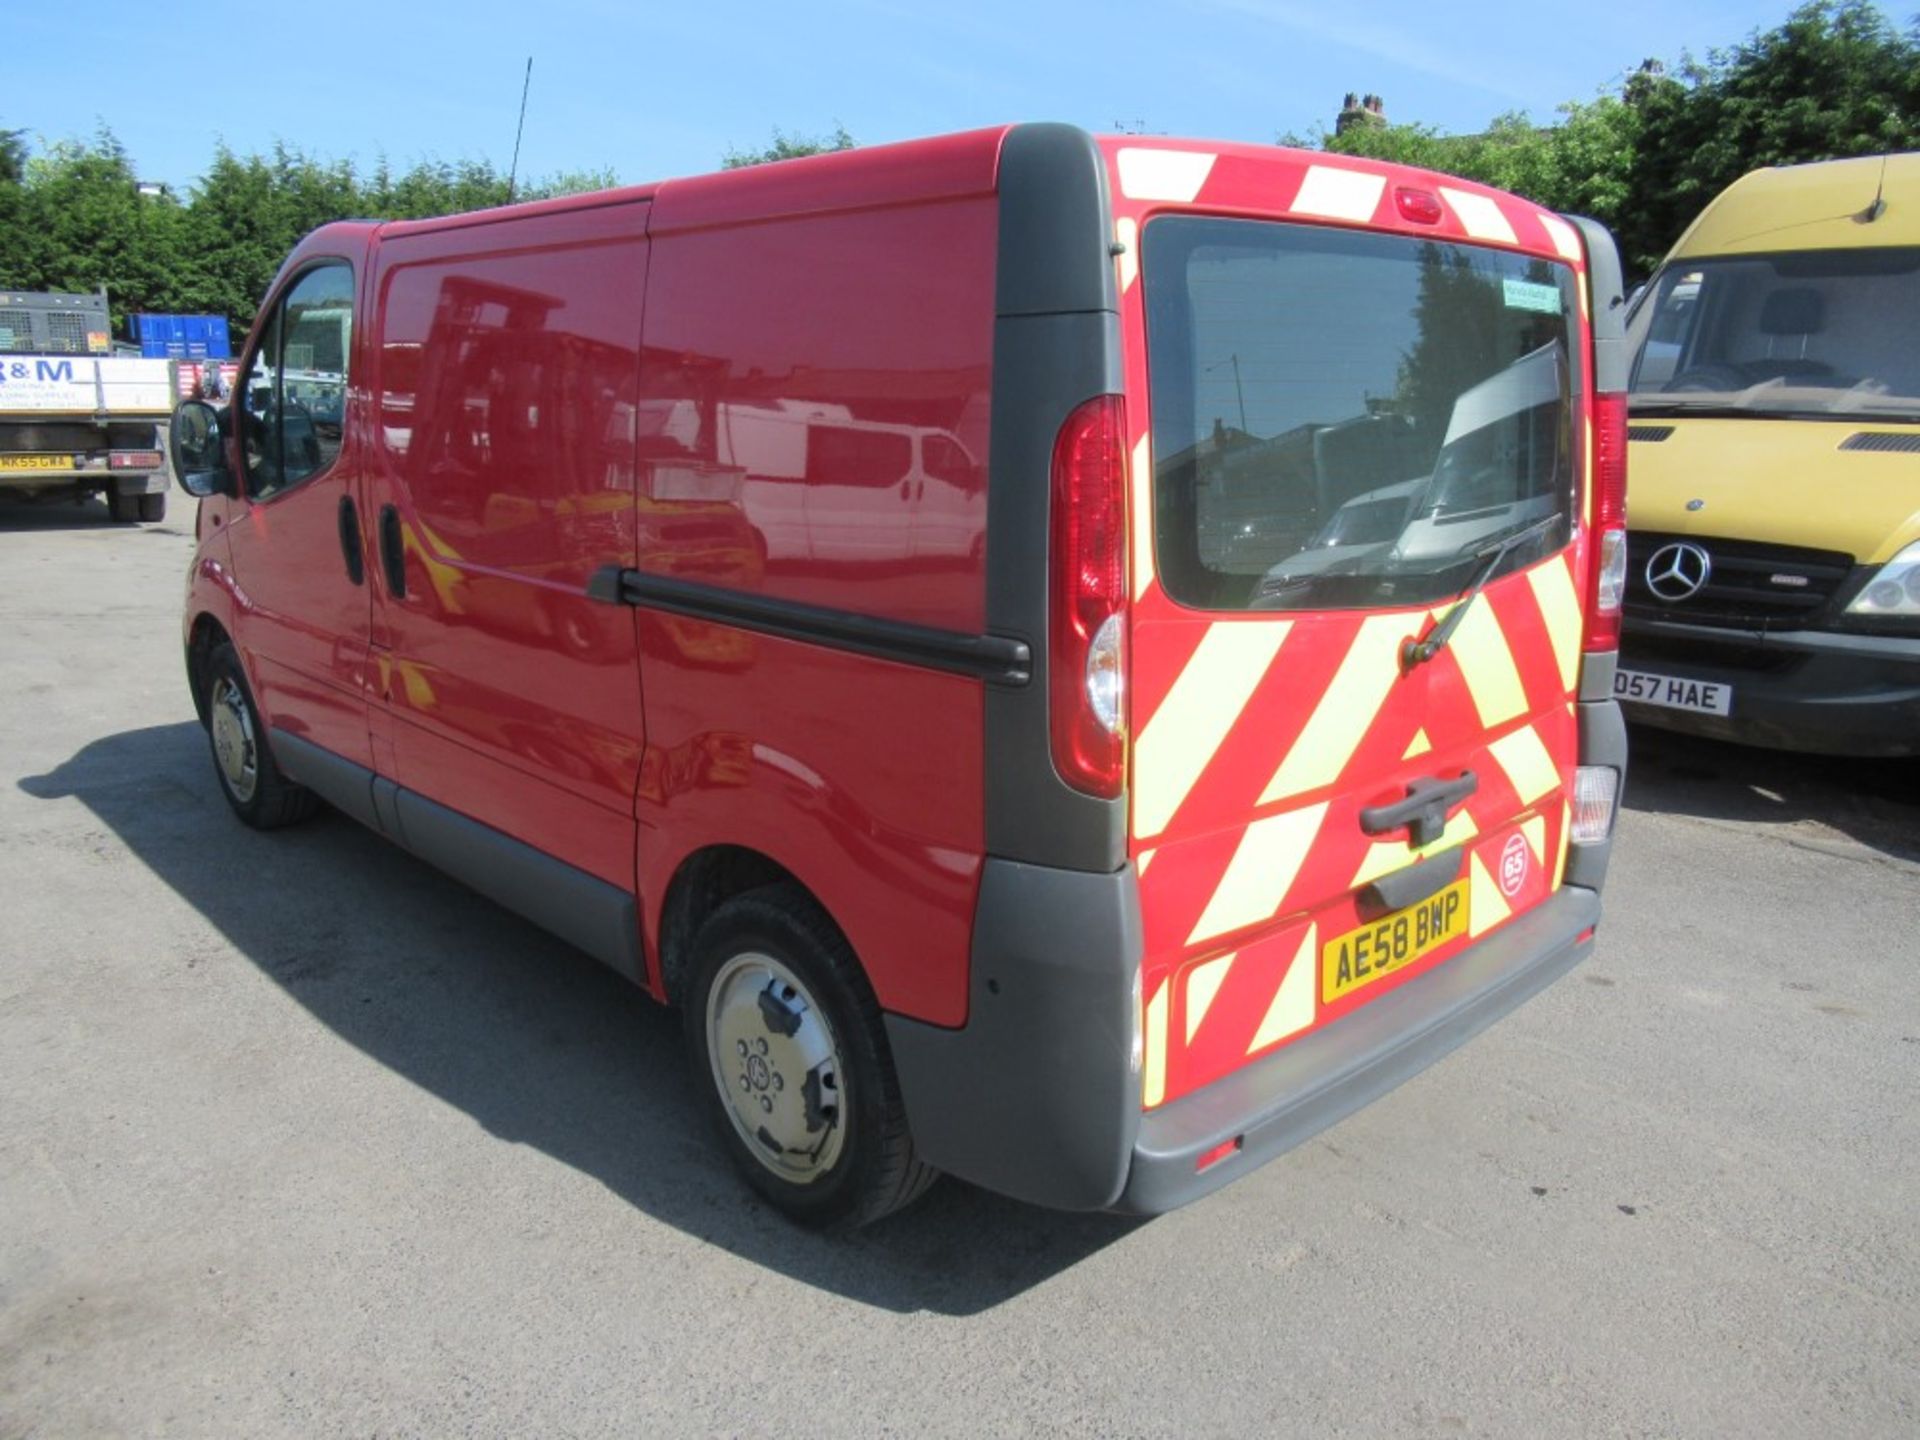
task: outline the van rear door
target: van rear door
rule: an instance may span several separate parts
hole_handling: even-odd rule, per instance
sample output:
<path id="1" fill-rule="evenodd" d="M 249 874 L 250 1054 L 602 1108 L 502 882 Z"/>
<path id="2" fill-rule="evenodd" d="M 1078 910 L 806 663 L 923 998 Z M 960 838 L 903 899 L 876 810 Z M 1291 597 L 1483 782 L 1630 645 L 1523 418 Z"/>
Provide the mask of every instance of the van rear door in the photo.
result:
<path id="1" fill-rule="evenodd" d="M 1483 241 L 1450 217 L 1444 234 L 1174 210 L 1128 218 L 1140 248 L 1137 273 L 1123 266 L 1135 398 L 1132 839 L 1146 925 L 1144 1102 L 1151 1109 L 1375 1000 L 1541 902 L 1558 886 L 1565 856 L 1582 620 L 1580 485 L 1586 442 L 1586 349 L 1577 240 L 1536 222 L 1540 253 Z"/>

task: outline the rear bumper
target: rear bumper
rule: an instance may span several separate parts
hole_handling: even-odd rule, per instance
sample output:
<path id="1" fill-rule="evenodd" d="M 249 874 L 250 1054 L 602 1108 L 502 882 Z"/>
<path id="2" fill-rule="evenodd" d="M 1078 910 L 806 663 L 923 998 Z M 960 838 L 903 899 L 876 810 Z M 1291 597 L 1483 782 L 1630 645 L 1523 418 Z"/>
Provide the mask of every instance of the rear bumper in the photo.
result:
<path id="1" fill-rule="evenodd" d="M 1142 1118 L 1123 1191 L 1111 1209 L 1149 1216 L 1186 1204 L 1291 1149 L 1417 1074 L 1557 980 L 1590 953 L 1602 905 L 1594 891 L 1569 887 L 1443 965 L 1375 1000 L 1346 1018 Z M 1202 1155 L 1239 1139 L 1238 1152 L 1204 1170 L 1195 1169 Z"/>
<path id="2" fill-rule="evenodd" d="M 1190 1095 L 1142 1116 L 1135 1046 L 1141 937 L 1137 883 L 1131 866 L 1105 876 L 988 860 L 976 917 L 969 1023 L 953 1031 L 890 1015 L 886 1028 L 915 1144 L 928 1164 L 990 1189 L 1053 1208 L 1155 1214 L 1185 1204 L 1246 1174 L 1408 1079 L 1557 979 L 1589 952 L 1601 909 L 1598 891 L 1572 885 L 1445 963 L 1344 1018 Z M 1198 1157 L 1239 1137 L 1238 1154 L 1199 1172 Z"/>
<path id="3" fill-rule="evenodd" d="M 1767 634 L 1670 623 L 1629 621 L 1619 661 L 1622 667 L 1729 686 L 1733 690 L 1730 714 L 1724 717 L 1623 701 L 1623 710 L 1632 722 L 1725 740 L 1788 750 L 1869 757 L 1920 755 L 1920 638 L 1809 631 Z"/>

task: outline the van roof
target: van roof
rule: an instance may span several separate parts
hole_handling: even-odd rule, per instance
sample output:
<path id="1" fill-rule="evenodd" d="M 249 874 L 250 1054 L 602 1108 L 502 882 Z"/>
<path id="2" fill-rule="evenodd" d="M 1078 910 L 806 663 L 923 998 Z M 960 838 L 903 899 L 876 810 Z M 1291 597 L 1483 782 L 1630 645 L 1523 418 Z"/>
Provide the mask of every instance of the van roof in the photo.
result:
<path id="1" fill-rule="evenodd" d="M 379 228 L 383 238 L 454 228 L 514 216 L 568 212 L 642 200 L 654 202 L 647 229 L 655 235 L 719 225 L 852 209 L 878 203 L 956 199 L 994 192 L 1000 153 L 1011 124 L 967 132 L 827 154 L 433 219 L 389 222 Z M 1478 184 L 1388 162 L 1263 145 L 1135 136 L 1098 136 L 1101 150 L 1158 154 L 1179 151 L 1221 159 L 1357 170 L 1386 176 L 1392 182 L 1497 198 L 1501 207 L 1519 213 L 1550 214 L 1527 201 Z M 1459 229 L 1449 221 L 1440 227 L 1444 232 Z"/>
<path id="2" fill-rule="evenodd" d="M 1669 259 L 1806 250 L 1873 248 L 1920 245 L 1920 151 L 1759 169 L 1736 181 L 1709 204 L 1674 246 Z M 1870 224 L 1862 219 L 1878 192 L 1883 194 L 1885 210 Z"/>

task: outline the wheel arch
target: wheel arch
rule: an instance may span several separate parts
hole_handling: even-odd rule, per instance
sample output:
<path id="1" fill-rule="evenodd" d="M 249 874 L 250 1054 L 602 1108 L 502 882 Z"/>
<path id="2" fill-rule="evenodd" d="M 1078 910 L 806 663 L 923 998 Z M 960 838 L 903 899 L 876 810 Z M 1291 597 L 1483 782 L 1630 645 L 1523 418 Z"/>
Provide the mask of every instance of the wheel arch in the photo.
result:
<path id="1" fill-rule="evenodd" d="M 741 844 L 711 843 L 692 850 L 679 861 L 667 886 L 656 919 L 653 951 L 657 958 L 657 987 L 660 998 L 672 1006 L 680 1003 L 692 967 L 694 939 L 708 918 L 733 897 L 777 883 L 796 886 L 845 938 L 846 931 L 814 888 L 787 866 L 758 849 Z"/>
<path id="2" fill-rule="evenodd" d="M 204 728 L 209 722 L 207 703 L 206 666 L 213 651 L 220 643 L 232 643 L 231 636 L 223 625 L 209 612 L 203 611 L 194 618 L 189 628 L 185 659 L 190 690 L 197 715 Z"/>

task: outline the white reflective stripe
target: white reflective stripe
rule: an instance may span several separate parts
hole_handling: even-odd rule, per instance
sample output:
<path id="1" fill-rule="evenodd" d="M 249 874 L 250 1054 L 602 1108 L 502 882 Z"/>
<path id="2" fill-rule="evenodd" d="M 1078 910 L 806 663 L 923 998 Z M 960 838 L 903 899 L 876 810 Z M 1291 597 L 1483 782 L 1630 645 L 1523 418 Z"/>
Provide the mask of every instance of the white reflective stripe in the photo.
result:
<path id="1" fill-rule="evenodd" d="M 1508 641 L 1491 605 L 1483 598 L 1468 605 L 1448 647 L 1457 661 L 1483 727 L 1495 727 L 1523 714 L 1527 707 L 1525 690 Z"/>
<path id="2" fill-rule="evenodd" d="M 1319 165 L 1309 167 L 1299 193 L 1290 207 L 1291 213 L 1360 222 L 1370 221 L 1376 212 L 1386 185 L 1385 177 L 1366 172 Z"/>
<path id="3" fill-rule="evenodd" d="M 1122 248 L 1118 260 L 1120 286 L 1123 293 L 1136 281 L 1139 271 L 1138 224 L 1133 218 L 1122 218 L 1116 222 L 1116 241 Z"/>
<path id="4" fill-rule="evenodd" d="M 1191 1046 L 1199 1028 L 1218 993 L 1236 957 L 1236 953 L 1232 952 L 1199 965 L 1187 973 L 1186 992 L 1185 1035 L 1187 1044 Z"/>
<path id="5" fill-rule="evenodd" d="M 1170 982 L 1163 979 L 1146 1007 L 1143 1070 L 1143 1103 L 1149 1108 L 1159 1105 L 1165 1097 L 1169 995 Z"/>
<path id="6" fill-rule="evenodd" d="M 1535 729 L 1529 724 L 1487 745 L 1488 750 L 1510 781 L 1521 804 L 1530 805 L 1560 785 L 1559 771 Z"/>
<path id="7" fill-rule="evenodd" d="M 1130 483 L 1132 513 L 1130 520 L 1133 530 L 1133 593 L 1136 600 L 1142 597 L 1155 579 L 1151 474 L 1151 435 L 1142 435 L 1132 453 Z"/>
<path id="8" fill-rule="evenodd" d="M 1490 197 L 1441 186 L 1440 194 L 1447 200 L 1466 232 L 1474 238 L 1516 244 L 1517 238 L 1505 214 Z"/>
<path id="9" fill-rule="evenodd" d="M 1247 1051 L 1251 1055 L 1311 1025 L 1315 1012 L 1315 975 L 1317 960 L 1317 925 L 1310 925 Z"/>
<path id="10" fill-rule="evenodd" d="M 1579 599 L 1565 551 L 1553 559 L 1529 572 L 1529 581 L 1541 613 L 1559 668 L 1563 690 L 1571 691 L 1577 681 L 1583 625 Z"/>
<path id="11" fill-rule="evenodd" d="M 1173 686 L 1140 733 L 1134 754 L 1134 833 L 1143 839 L 1158 834 L 1170 821 L 1234 725 L 1291 628 L 1291 622 L 1222 622 L 1212 624 Z"/>
<path id="12" fill-rule="evenodd" d="M 1311 717 L 1260 797 L 1262 805 L 1335 782 L 1358 747 L 1400 674 L 1399 649 L 1413 623 L 1406 615 L 1373 615 L 1365 620 Z"/>
<path id="13" fill-rule="evenodd" d="M 1577 263 L 1583 261 L 1584 255 L 1578 236 L 1572 226 L 1554 216 L 1542 214 L 1537 217 L 1558 253 L 1566 259 Z"/>
<path id="14" fill-rule="evenodd" d="M 1547 862 L 1545 847 L 1546 821 L 1544 816 L 1536 814 L 1523 821 L 1521 829 L 1536 863 L 1545 866 Z"/>
<path id="15" fill-rule="evenodd" d="M 1469 925 L 1470 936 L 1476 937 L 1511 917 L 1511 907 L 1476 853 L 1470 858 Z"/>
<path id="16" fill-rule="evenodd" d="M 1258 820 L 1248 826 L 1222 878 L 1186 943 L 1192 944 L 1272 918 L 1289 892 L 1318 834 L 1329 805 L 1325 802 Z"/>
<path id="17" fill-rule="evenodd" d="M 1122 192 L 1128 199 L 1189 203 L 1196 198 L 1217 158 L 1214 153 L 1130 147 L 1118 150 L 1117 164 Z"/>

